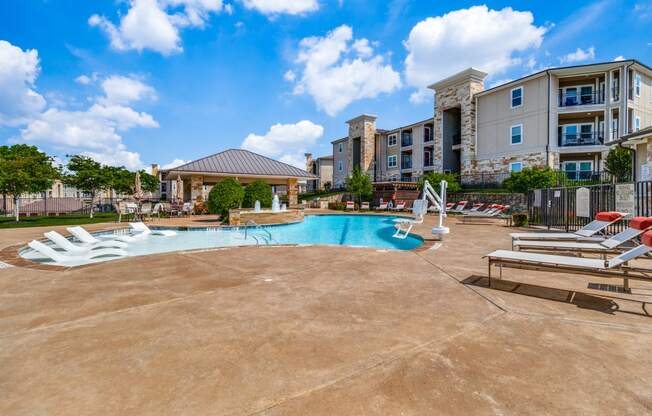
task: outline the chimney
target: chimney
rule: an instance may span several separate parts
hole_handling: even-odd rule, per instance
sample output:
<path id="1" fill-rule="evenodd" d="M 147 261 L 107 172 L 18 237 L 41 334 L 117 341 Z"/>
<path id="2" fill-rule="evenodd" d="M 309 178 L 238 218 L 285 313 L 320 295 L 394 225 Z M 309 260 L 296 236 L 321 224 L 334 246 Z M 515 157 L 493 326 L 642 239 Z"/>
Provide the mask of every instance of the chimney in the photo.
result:
<path id="1" fill-rule="evenodd" d="M 304 155 L 306 159 L 306 171 L 311 172 L 313 163 L 312 153 L 305 153 Z"/>
<path id="2" fill-rule="evenodd" d="M 156 177 L 158 177 L 159 173 L 159 165 L 157 164 L 152 164 L 151 167 L 151 174 Z"/>

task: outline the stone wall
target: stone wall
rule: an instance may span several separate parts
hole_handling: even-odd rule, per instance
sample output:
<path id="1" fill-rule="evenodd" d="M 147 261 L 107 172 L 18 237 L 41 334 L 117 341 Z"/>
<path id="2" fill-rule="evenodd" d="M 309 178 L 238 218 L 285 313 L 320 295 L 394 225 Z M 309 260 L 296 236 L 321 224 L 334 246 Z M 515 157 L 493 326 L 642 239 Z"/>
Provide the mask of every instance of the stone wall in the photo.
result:
<path id="1" fill-rule="evenodd" d="M 349 131 L 347 144 L 348 148 L 347 157 L 347 177 L 353 170 L 353 139 L 360 138 L 360 164 L 361 170 L 371 176 L 373 176 L 375 149 L 376 124 L 375 123 L 376 117 L 368 115 L 363 115 L 348 121 L 349 127 Z"/>
<path id="2" fill-rule="evenodd" d="M 546 152 L 535 152 L 537 153 L 517 154 L 511 155 L 507 157 L 501 157 L 489 159 L 473 160 L 471 167 L 473 174 L 495 174 L 508 173 L 510 172 L 509 167 L 511 162 L 521 162 L 523 168 L 528 167 L 546 167 Z"/>
<path id="3" fill-rule="evenodd" d="M 229 225 L 234 226 L 246 225 L 247 221 L 252 220 L 259 225 L 280 224 L 284 224 L 303 221 L 304 217 L 304 211 L 301 209 L 289 209 L 285 211 L 273 213 L 271 210 L 263 210 L 257 213 L 250 209 L 231 209 L 229 212 Z"/>

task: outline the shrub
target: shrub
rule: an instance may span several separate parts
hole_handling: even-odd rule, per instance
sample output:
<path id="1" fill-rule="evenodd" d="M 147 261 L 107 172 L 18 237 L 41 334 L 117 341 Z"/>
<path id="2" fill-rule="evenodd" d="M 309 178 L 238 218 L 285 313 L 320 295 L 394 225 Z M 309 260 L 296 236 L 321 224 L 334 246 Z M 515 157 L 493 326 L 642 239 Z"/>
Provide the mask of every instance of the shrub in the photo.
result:
<path id="1" fill-rule="evenodd" d="M 331 210 L 345 210 L 346 206 L 346 203 L 344 202 L 332 202 L 328 203 L 328 208 Z"/>
<path id="2" fill-rule="evenodd" d="M 526 213 L 514 213 L 513 215 L 512 213 L 512 218 L 513 226 L 517 227 L 521 227 L 527 225 L 528 223 L 528 214 Z"/>
<path id="3" fill-rule="evenodd" d="M 620 146 L 616 146 L 611 148 L 605 160 L 605 169 L 618 181 L 623 181 L 630 177 L 632 170 L 632 152 Z"/>
<path id="4" fill-rule="evenodd" d="M 428 172 L 423 174 L 418 183 L 418 188 L 420 192 L 423 188 L 424 179 L 429 181 L 429 182 L 438 193 L 439 189 L 439 185 L 442 180 L 446 180 L 448 184 L 447 191 L 450 194 L 460 192 L 462 188 L 457 174 L 449 173 L 432 172 Z"/>
<path id="5" fill-rule="evenodd" d="M 210 214 L 217 214 L 224 218 L 228 218 L 228 213 L 229 209 L 237 208 L 241 207 L 245 192 L 243 188 L 237 180 L 233 178 L 226 178 L 212 187 L 208 197 L 208 206 Z"/>
<path id="6" fill-rule="evenodd" d="M 373 193 L 373 188 L 370 177 L 366 174 L 361 171 L 358 167 L 355 167 L 351 176 L 346 179 L 346 188 L 349 193 L 357 197 L 359 203 L 361 203 L 363 199 L 367 199 L 371 197 Z"/>
<path id="7" fill-rule="evenodd" d="M 243 207 L 249 208 L 253 208 L 256 200 L 260 201 L 261 207 L 271 207 L 273 198 L 272 193 L 272 189 L 270 185 L 261 180 L 258 180 L 251 183 L 246 186 L 244 192 Z"/>
<path id="8" fill-rule="evenodd" d="M 510 192 L 526 194 L 529 190 L 543 188 L 555 187 L 557 178 L 554 171 L 548 167 L 544 168 L 534 167 L 532 168 L 525 168 L 518 172 L 511 172 L 510 176 L 502 183 Z"/>

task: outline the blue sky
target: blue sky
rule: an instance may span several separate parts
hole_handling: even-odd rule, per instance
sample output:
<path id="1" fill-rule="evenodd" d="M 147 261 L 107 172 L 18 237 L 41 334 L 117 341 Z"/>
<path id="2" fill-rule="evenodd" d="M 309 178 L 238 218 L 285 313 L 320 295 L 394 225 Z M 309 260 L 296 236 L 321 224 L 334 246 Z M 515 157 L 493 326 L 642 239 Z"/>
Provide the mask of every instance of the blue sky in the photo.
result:
<path id="1" fill-rule="evenodd" d="M 409 0 L 370 1 L 354 0 L 4 0 L 0 8 L 0 140 L 4 143 L 31 143 L 64 160 L 66 154 L 85 153 L 103 162 L 135 168 L 155 163 L 168 166 L 229 148 L 243 147 L 299 165 L 304 152 L 330 154 L 330 141 L 346 135 L 346 120 L 362 113 L 377 114 L 379 127 L 392 128 L 432 116 L 433 98 L 426 85 L 471 65 L 489 71 L 488 86 L 548 67 L 635 58 L 652 65 L 652 1 L 609 0 L 560 2 L 542 1 L 453 2 Z"/>

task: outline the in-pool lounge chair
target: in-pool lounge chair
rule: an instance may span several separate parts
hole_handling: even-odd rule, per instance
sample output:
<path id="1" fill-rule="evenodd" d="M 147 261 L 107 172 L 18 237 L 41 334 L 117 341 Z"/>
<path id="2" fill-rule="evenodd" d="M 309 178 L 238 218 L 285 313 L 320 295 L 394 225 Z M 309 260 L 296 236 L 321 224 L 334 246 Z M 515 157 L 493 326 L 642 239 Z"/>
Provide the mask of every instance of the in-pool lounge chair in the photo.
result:
<path id="1" fill-rule="evenodd" d="M 414 218 L 403 218 L 395 219 L 396 227 L 396 231 L 393 235 L 393 237 L 402 239 L 406 239 L 414 225 L 423 223 L 425 214 L 427 209 L 427 202 L 420 199 L 413 202 L 412 211 L 414 215 Z"/>
<path id="2" fill-rule="evenodd" d="M 106 240 L 102 240 L 89 233 L 87 230 L 80 226 L 76 226 L 74 227 L 68 227 L 67 229 L 70 234 L 83 243 L 88 244 L 95 244 L 99 243 L 103 241 L 110 241 L 114 240 L 119 242 L 128 243 L 138 241 L 138 239 L 132 236 L 128 235 L 119 235 L 109 234 L 101 236 Z"/>
<path id="3" fill-rule="evenodd" d="M 596 214 L 595 219 L 580 229 L 570 233 L 554 233 L 540 232 L 510 233 L 512 240 L 537 240 L 560 241 L 568 240 L 591 241 L 603 241 L 605 237 L 598 237 L 597 234 L 606 230 L 606 228 L 627 216 L 627 213 L 613 212 L 600 212 Z"/>
<path id="4" fill-rule="evenodd" d="M 168 237 L 175 236 L 178 234 L 174 231 L 170 230 L 154 230 L 150 229 L 147 225 L 142 222 L 133 222 L 129 224 L 130 228 L 137 234 L 134 235 L 158 235 Z"/>
<path id="5" fill-rule="evenodd" d="M 641 245 L 635 247 L 610 259 L 585 258 L 507 250 L 498 250 L 483 256 L 488 258 L 488 271 L 489 283 L 491 287 L 491 266 L 499 266 L 501 278 L 503 268 L 510 268 L 561 273 L 565 273 L 596 276 L 606 278 L 623 278 L 623 287 L 625 292 L 629 291 L 629 279 L 652 281 L 652 269 L 633 267 L 629 265 L 630 261 L 646 255 L 652 250 L 652 231 L 646 231 L 641 237 Z"/>
<path id="6" fill-rule="evenodd" d="M 572 241 L 518 240 L 512 241 L 512 249 L 516 248 L 521 251 L 548 251 L 577 254 L 586 253 L 598 253 L 604 255 L 611 253 L 618 253 L 623 251 L 625 243 L 630 242 L 644 232 L 652 228 L 652 217 L 634 217 L 629 222 L 629 226 L 623 231 L 601 242 L 584 242 Z"/>
<path id="7" fill-rule="evenodd" d="M 88 245 L 76 245 L 62 235 L 55 231 L 45 232 L 44 236 L 59 248 L 73 255 L 82 255 L 96 249 L 107 248 L 125 248 L 126 244 L 122 242 L 112 241 L 100 241 L 99 243 Z"/>
<path id="8" fill-rule="evenodd" d="M 82 255 L 72 255 L 59 252 L 45 244 L 39 241 L 34 240 L 27 244 L 33 250 L 41 255 L 54 261 L 56 264 L 66 266 L 72 266 L 79 265 L 80 261 L 92 259 L 105 256 L 115 256 L 120 257 L 127 256 L 127 253 L 123 249 L 105 248 L 95 250 L 91 250 Z"/>
<path id="9" fill-rule="evenodd" d="M 354 201 L 347 201 L 346 204 L 345 209 L 348 210 L 353 210 L 355 209 L 355 205 Z"/>

